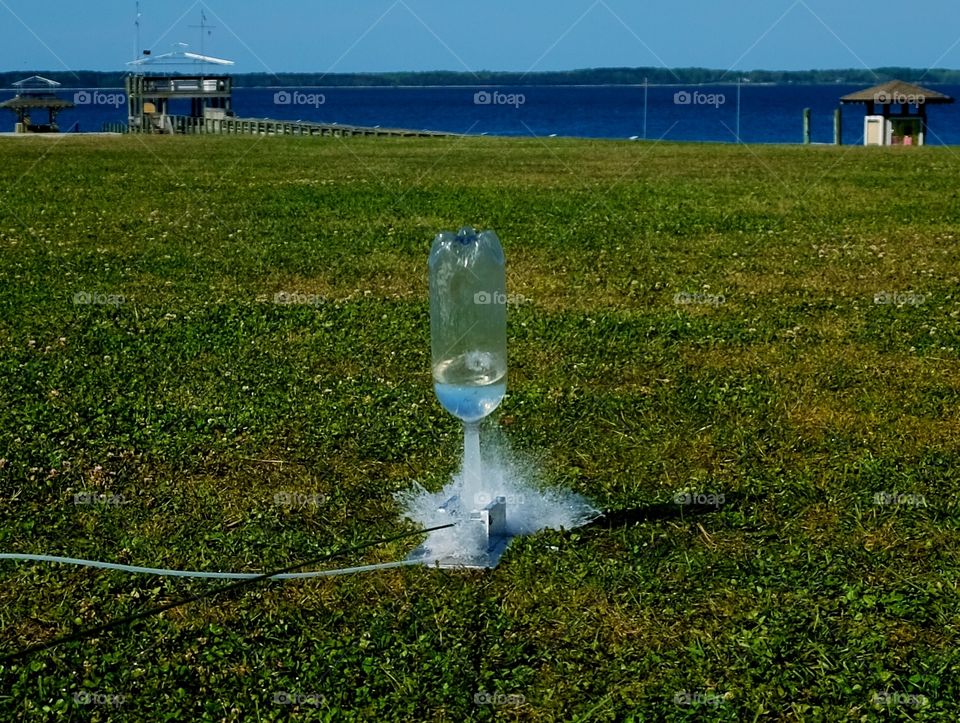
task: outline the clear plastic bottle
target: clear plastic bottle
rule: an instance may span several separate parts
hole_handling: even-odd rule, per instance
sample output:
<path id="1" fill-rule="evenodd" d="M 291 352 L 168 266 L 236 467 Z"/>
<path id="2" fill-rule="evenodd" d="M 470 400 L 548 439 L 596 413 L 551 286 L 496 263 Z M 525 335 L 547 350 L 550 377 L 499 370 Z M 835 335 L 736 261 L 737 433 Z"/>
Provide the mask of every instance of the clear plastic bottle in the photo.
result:
<path id="1" fill-rule="evenodd" d="M 456 233 L 442 232 L 435 238 L 429 259 L 432 368 L 435 392 L 443 407 L 468 425 L 474 425 L 496 409 L 505 394 L 507 367 L 506 338 L 506 302 L 504 256 L 499 239 L 493 231 L 478 232 L 465 226 Z"/>

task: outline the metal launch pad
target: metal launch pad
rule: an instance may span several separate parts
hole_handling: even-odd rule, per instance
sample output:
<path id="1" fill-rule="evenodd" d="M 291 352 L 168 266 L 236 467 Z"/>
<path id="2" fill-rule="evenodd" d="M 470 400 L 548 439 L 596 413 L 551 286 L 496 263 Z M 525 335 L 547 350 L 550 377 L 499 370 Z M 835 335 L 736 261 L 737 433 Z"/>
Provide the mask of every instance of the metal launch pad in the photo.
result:
<path id="1" fill-rule="evenodd" d="M 461 517 L 460 499 L 459 495 L 455 495 L 442 504 L 437 510 L 450 516 L 451 521 L 458 522 L 457 534 L 475 538 L 477 542 L 473 552 L 436 558 L 426 542 L 408 555 L 407 561 L 421 561 L 427 565 L 444 569 L 491 569 L 496 567 L 511 538 L 508 534 L 506 523 L 506 498 L 501 495 L 480 509 L 471 510 L 468 517 Z"/>

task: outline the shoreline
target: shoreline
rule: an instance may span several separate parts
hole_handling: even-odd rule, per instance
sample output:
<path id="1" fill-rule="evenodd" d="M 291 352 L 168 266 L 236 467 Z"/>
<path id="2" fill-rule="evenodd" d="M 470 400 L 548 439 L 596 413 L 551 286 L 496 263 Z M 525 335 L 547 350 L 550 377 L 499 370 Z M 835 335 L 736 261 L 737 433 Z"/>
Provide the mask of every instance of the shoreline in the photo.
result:
<path id="1" fill-rule="evenodd" d="M 830 82 L 760 81 L 746 81 L 738 83 L 734 80 L 729 81 L 622 83 L 542 83 L 492 82 L 485 80 L 477 83 L 408 84 L 345 84 L 323 85 L 314 84 L 274 85 L 233 85 L 234 90 L 299 90 L 308 89 L 331 90 L 387 90 L 392 89 L 405 90 L 424 89 L 435 90 L 447 88 L 460 90 L 482 88 L 523 88 L 554 89 L 575 88 L 579 89 L 600 88 L 639 88 L 726 87 L 750 87 L 817 88 L 852 86 L 858 86 L 862 84 L 855 81 Z M 115 85 L 80 85 L 76 86 L 61 86 L 60 92 L 87 90 L 108 91 L 125 91 L 124 87 Z M 922 83 L 927 87 L 960 85 L 960 83 L 940 81 Z M 16 93 L 16 89 L 11 87 L 0 87 L 0 92 Z"/>
<path id="2" fill-rule="evenodd" d="M 845 150 L 852 148 L 867 148 L 863 144 L 851 144 L 839 145 L 828 142 L 759 142 L 696 140 L 677 140 L 630 138 L 617 138 L 553 135 L 499 135 L 486 133 L 480 134 L 458 134 L 441 131 L 416 131 L 404 129 L 379 129 L 393 131 L 397 134 L 388 137 L 400 138 L 402 133 L 410 133 L 412 137 L 426 138 L 422 133 L 436 134 L 437 138 L 488 138 L 544 141 L 551 140 L 621 143 L 645 143 L 653 145 L 681 145 L 686 146 L 697 145 L 714 147 L 721 146 L 754 146 L 787 148 L 792 147 L 832 147 Z M 265 136 L 284 137 L 284 134 L 154 134 L 137 134 L 110 132 L 82 132 L 29 133 L 0 132 L 0 138 L 50 138 L 61 139 L 71 137 L 122 137 L 132 135 L 138 135 L 172 137 L 186 137 L 202 135 L 208 135 L 216 137 L 261 138 Z M 940 144 L 926 144 L 916 148 L 932 148 L 952 150 L 960 147 L 960 145 Z M 299 137 L 290 134 L 286 137 Z M 898 146 L 885 146 L 890 149 Z"/>

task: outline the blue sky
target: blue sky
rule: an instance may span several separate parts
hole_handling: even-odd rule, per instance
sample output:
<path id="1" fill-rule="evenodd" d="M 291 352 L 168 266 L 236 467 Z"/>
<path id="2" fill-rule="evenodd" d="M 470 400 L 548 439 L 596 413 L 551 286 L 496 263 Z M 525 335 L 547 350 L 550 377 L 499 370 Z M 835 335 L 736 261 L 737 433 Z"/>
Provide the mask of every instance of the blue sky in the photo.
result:
<path id="1" fill-rule="evenodd" d="M 174 43 L 189 43 L 189 49 L 199 51 L 201 8 L 214 28 L 204 42 L 206 52 L 234 60 L 236 72 L 363 72 L 397 70 L 552 70 L 614 66 L 699 66 L 728 69 L 792 69 L 896 66 L 960 68 L 960 7 L 955 0 L 758 0 L 666 0 L 476 0 L 301 0 L 297 3 L 244 0 L 141 0 L 141 44 L 155 53 L 170 51 Z M 0 70 L 122 70 L 135 53 L 135 0 L 0 0 Z"/>

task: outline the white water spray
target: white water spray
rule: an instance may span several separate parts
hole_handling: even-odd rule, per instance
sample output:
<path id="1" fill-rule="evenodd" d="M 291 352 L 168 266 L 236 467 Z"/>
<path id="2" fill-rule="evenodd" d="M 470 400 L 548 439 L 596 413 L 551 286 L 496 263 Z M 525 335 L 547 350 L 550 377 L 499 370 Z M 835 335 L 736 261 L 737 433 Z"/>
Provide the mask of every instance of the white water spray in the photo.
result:
<path id="1" fill-rule="evenodd" d="M 441 567 L 493 567 L 483 563 L 487 544 L 481 525 L 471 525 L 470 514 L 500 497 L 506 502 L 505 538 L 531 534 L 543 529 L 573 529 L 594 520 L 600 513 L 581 496 L 571 491 L 549 487 L 537 462 L 527 455 L 515 451 L 498 435 L 489 434 L 485 436 L 482 491 L 471 494 L 466 463 L 439 492 L 430 492 L 418 484 L 396 495 L 408 518 L 427 529 L 456 519 L 460 523 L 455 527 L 432 532 L 421 549 L 423 556 L 429 551 L 431 559 L 441 560 Z M 453 498 L 458 499 L 459 505 L 453 514 L 443 505 Z"/>

